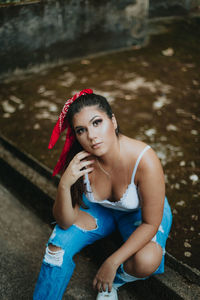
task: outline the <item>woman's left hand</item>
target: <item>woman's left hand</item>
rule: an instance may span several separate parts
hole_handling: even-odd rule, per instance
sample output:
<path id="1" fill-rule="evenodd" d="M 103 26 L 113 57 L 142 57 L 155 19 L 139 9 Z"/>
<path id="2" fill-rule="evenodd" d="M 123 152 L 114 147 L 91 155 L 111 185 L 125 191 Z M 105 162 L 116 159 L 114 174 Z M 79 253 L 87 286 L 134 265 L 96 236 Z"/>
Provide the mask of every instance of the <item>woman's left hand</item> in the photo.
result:
<path id="1" fill-rule="evenodd" d="M 93 288 L 98 290 L 99 291 L 106 291 L 110 292 L 112 288 L 112 284 L 116 274 L 117 266 L 114 265 L 108 258 L 101 266 L 96 275 L 93 281 Z"/>

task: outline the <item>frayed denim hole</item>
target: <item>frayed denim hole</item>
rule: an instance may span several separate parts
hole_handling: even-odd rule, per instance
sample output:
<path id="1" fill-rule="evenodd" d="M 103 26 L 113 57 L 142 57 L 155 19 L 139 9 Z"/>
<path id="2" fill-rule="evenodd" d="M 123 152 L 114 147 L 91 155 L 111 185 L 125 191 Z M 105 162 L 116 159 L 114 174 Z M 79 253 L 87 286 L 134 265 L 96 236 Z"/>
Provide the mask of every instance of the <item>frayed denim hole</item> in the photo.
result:
<path id="1" fill-rule="evenodd" d="M 48 247 L 47 245 L 45 254 L 44 259 L 44 261 L 45 263 L 51 265 L 49 266 L 54 266 L 61 267 L 63 263 L 64 250 L 62 249 L 61 249 L 57 251 L 52 251 L 49 249 L 49 245 Z"/>
<path id="2" fill-rule="evenodd" d="M 151 241 L 155 243 L 155 244 L 160 246 L 162 250 L 162 256 L 164 256 L 166 252 L 165 247 L 162 247 L 162 245 L 160 245 L 156 239 L 156 234 Z"/>
<path id="3" fill-rule="evenodd" d="M 166 252 L 165 247 L 167 238 L 168 238 L 165 233 L 165 232 L 162 227 L 163 226 L 160 226 L 156 234 L 151 241 L 155 242 L 157 244 L 162 248 L 162 253 L 163 251 L 162 255 L 164 256 Z"/>
<path id="4" fill-rule="evenodd" d="M 99 227 L 98 223 L 98 219 L 93 216 L 87 212 L 84 211 L 84 213 L 85 213 L 91 217 L 91 218 L 94 222 L 95 224 L 95 228 L 88 228 L 86 227 L 91 227 L 91 225 L 83 225 L 82 227 L 81 223 L 79 224 L 73 223 L 75 224 L 71 225 L 77 228 L 83 232 L 89 232 L 96 231 Z"/>
<path id="5" fill-rule="evenodd" d="M 84 232 L 90 232 L 95 231 L 99 228 L 98 224 L 98 220 L 95 218 L 94 218 L 96 225 L 97 226 L 93 229 L 87 229 L 83 228 L 80 226 L 76 224 L 71 225 L 73 226 Z"/>

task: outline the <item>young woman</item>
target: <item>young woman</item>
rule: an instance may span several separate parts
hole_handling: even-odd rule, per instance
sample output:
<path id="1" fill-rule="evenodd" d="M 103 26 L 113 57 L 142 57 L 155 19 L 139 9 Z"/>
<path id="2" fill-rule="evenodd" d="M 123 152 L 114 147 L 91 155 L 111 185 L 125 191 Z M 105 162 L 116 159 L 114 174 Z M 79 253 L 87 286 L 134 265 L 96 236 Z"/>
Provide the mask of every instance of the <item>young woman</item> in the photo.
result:
<path id="1" fill-rule="evenodd" d="M 61 299 L 74 270 L 73 256 L 87 245 L 110 234 L 111 234 L 117 227 L 124 241 L 121 247 L 105 260 L 99 269 L 93 281 L 93 286 L 98 292 L 97 299 L 117 299 L 117 289 L 127 282 L 148 278 L 151 274 L 159 274 L 164 272 L 164 258 L 166 241 L 170 230 L 172 219 L 171 211 L 165 195 L 165 188 L 163 171 L 159 160 L 151 147 L 142 142 L 125 136 L 119 132 L 116 119 L 106 99 L 99 95 L 93 94 L 92 90 L 88 89 L 77 94 L 66 102 L 51 137 L 49 148 L 53 147 L 62 131 L 67 127 L 66 141 L 59 161 L 54 170 L 54 175 L 62 169 L 63 173 L 58 188 L 57 197 L 53 209 L 54 214 L 57 224 L 49 240 L 34 295 L 34 299 L 56 300 Z"/>

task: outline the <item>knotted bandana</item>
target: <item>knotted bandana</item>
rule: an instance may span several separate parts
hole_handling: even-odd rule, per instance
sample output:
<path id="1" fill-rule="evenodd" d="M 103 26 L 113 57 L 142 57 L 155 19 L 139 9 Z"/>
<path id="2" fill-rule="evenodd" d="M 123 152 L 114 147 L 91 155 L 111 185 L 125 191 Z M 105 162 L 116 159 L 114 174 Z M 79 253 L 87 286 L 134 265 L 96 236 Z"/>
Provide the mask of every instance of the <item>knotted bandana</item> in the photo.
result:
<path id="1" fill-rule="evenodd" d="M 82 95 L 91 94 L 94 92 L 90 89 L 85 89 L 80 92 L 75 94 L 72 98 L 68 99 L 64 105 L 60 115 L 56 124 L 53 130 L 50 140 L 48 148 L 52 149 L 56 143 L 61 133 L 62 132 L 67 128 L 66 138 L 64 146 L 62 150 L 62 152 L 53 172 L 53 176 L 55 176 L 64 166 L 66 159 L 68 153 L 71 148 L 72 145 L 75 140 L 75 137 L 71 128 L 66 118 L 67 113 L 70 106 L 76 99 Z"/>

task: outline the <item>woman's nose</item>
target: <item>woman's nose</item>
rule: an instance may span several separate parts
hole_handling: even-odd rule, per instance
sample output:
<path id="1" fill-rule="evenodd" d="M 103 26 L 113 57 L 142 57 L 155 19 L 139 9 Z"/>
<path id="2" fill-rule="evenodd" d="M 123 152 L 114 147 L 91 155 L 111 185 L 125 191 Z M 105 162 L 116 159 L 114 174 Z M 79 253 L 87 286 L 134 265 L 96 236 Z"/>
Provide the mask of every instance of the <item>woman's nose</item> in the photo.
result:
<path id="1" fill-rule="evenodd" d="M 96 138 L 95 131 L 95 130 L 90 128 L 89 130 L 88 128 L 88 138 L 92 140 L 92 139 Z"/>

